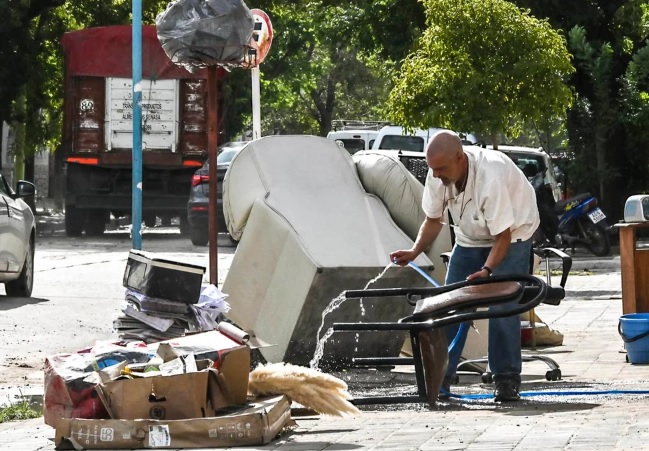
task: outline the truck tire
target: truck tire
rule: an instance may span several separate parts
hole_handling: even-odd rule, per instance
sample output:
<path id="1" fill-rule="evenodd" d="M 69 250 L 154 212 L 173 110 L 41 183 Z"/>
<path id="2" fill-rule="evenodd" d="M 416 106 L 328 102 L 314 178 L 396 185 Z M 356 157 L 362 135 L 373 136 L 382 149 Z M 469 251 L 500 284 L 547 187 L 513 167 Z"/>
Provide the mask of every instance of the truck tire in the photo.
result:
<path id="1" fill-rule="evenodd" d="M 146 227 L 152 228 L 156 226 L 157 220 L 156 215 L 153 213 L 144 213 L 143 216 L 143 220 Z"/>
<path id="2" fill-rule="evenodd" d="M 106 226 L 106 212 L 102 210 L 89 210 L 86 219 L 85 227 L 85 231 L 87 236 L 101 236 L 105 232 Z"/>
<path id="3" fill-rule="evenodd" d="M 65 210 L 65 225 L 66 235 L 69 237 L 78 237 L 82 234 L 84 226 L 84 211 L 72 205 L 66 205 Z"/>
<path id="4" fill-rule="evenodd" d="M 186 215 L 181 215 L 179 221 L 179 227 L 181 236 L 186 236 L 190 234 L 190 227 L 188 219 Z"/>

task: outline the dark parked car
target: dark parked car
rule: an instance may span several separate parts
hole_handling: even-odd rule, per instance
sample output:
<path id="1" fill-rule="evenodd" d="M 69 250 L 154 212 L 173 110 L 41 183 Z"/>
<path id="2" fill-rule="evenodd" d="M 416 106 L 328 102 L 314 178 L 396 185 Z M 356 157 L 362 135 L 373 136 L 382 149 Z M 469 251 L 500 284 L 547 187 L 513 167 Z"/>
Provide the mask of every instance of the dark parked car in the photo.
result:
<path id="1" fill-rule="evenodd" d="M 190 239 L 194 245 L 204 246 L 208 244 L 209 236 L 208 230 L 209 224 L 208 218 L 209 200 L 209 163 L 207 160 L 204 165 L 193 174 L 192 183 L 188 205 L 188 215 Z M 227 232 L 223 213 L 222 196 L 222 191 L 223 181 L 228 168 L 231 161 L 238 152 L 248 143 L 246 142 L 229 142 L 219 147 L 217 155 L 217 220 L 219 232 Z"/>
<path id="2" fill-rule="evenodd" d="M 19 181 L 15 193 L 0 173 L 0 283 L 4 283 L 6 294 L 10 296 L 23 297 L 31 296 L 33 284 L 34 270 L 35 219 L 32 210 L 22 198 L 35 195 L 35 187 L 31 182 Z"/>

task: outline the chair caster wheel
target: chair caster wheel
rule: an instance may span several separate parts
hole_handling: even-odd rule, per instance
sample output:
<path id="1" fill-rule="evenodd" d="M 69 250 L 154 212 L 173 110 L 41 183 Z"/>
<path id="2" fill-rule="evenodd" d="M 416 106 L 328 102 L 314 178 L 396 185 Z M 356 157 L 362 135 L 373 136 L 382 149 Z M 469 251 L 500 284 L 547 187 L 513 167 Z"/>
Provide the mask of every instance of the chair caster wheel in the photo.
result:
<path id="1" fill-rule="evenodd" d="M 481 379 L 483 383 L 493 383 L 493 377 L 492 373 L 488 372 L 486 372 L 481 375 Z"/>
<path id="2" fill-rule="evenodd" d="M 545 376 L 547 381 L 553 381 L 560 380 L 562 375 L 560 369 L 555 369 L 547 371 Z"/>

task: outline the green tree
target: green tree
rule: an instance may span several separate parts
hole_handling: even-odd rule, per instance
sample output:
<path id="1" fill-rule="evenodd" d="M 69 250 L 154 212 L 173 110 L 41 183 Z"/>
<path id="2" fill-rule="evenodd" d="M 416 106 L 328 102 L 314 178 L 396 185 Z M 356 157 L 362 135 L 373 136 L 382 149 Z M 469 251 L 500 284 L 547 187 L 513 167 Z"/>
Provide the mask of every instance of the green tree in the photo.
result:
<path id="1" fill-rule="evenodd" d="M 649 182 L 646 175 L 649 171 L 649 137 L 646 132 L 648 115 L 646 109 L 647 75 L 644 55 L 649 28 L 648 12 L 649 6 L 645 0 L 577 0 L 570 2 L 558 0 L 517 0 L 517 4 L 529 8 L 537 17 L 545 17 L 567 37 L 570 51 L 574 54 L 575 72 L 569 81 L 575 92 L 577 98 L 567 116 L 569 147 L 574 156 L 568 167 L 568 176 L 574 192 L 589 191 L 598 196 L 605 212 L 614 222 L 621 218 L 625 199 L 628 195 L 649 190 Z"/>
<path id="2" fill-rule="evenodd" d="M 266 60 L 260 67 L 262 75 L 262 123 L 264 133 L 305 133 L 325 135 L 330 131 L 332 119 L 380 119 L 380 108 L 388 93 L 389 79 L 385 76 L 391 66 L 381 63 L 376 55 L 359 51 L 354 26 L 364 11 L 350 4 L 345 7 L 333 6 L 316 1 L 289 5 L 277 3 L 268 5 L 266 12 L 270 15 L 275 33 L 272 48 Z"/>
<path id="3" fill-rule="evenodd" d="M 629 195 L 644 192 L 649 192 L 649 126 L 649 43 L 635 52 L 622 80 L 620 101 L 622 114 L 621 121 L 625 131 L 626 147 L 623 151 L 624 158 L 628 160 L 625 176 L 626 182 L 621 198 L 625 198 Z"/>
<path id="4" fill-rule="evenodd" d="M 0 28 L 0 57 L 4 62 L 4 69 L 0 71 L 0 122 L 11 120 L 12 108 L 13 103 L 20 97 L 22 88 L 33 74 L 32 65 L 34 57 L 38 52 L 38 41 L 34 42 L 34 35 L 41 36 L 42 28 L 41 16 L 47 16 L 53 8 L 60 6 L 64 0 L 33 1 L 13 0 L 0 0 L 0 15 L 3 19 L 3 24 Z"/>
<path id="5" fill-rule="evenodd" d="M 409 54 L 414 44 L 426 28 L 426 20 L 423 3 L 419 0 L 355 0 L 352 5 L 348 0 L 323 0 L 325 5 L 341 7 L 346 9 L 355 8 L 359 14 L 345 16 L 346 26 L 353 35 L 357 48 L 372 54 L 377 53 L 383 59 L 389 61 L 401 61 Z"/>
<path id="6" fill-rule="evenodd" d="M 424 0 L 428 27 L 419 41 L 416 49 L 404 62 L 389 99 L 387 111 L 390 119 L 414 127 L 441 126 L 490 136 L 494 145 L 498 144 L 497 135 L 503 133 L 510 138 L 519 135 L 525 124 L 561 117 L 572 100 L 572 93 L 563 81 L 573 70 L 564 40 L 546 21 L 537 20 L 511 3 L 501 0 Z"/>

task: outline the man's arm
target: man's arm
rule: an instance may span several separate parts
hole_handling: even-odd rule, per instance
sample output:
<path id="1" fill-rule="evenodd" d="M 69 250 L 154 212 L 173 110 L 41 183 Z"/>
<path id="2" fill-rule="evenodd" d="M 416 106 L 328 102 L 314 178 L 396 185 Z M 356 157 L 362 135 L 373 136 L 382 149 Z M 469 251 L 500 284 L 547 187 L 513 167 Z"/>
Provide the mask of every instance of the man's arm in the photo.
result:
<path id="1" fill-rule="evenodd" d="M 402 266 L 415 259 L 418 255 L 424 251 L 431 245 L 438 235 L 443 226 L 440 218 L 432 218 L 426 217 L 421 226 L 413 246 L 410 250 L 402 250 L 396 251 L 390 254 L 390 260 L 395 263 Z"/>
<path id="2" fill-rule="evenodd" d="M 484 264 L 485 267 L 488 267 L 492 272 L 505 257 L 508 251 L 511 241 L 511 230 L 508 228 L 496 236 L 496 240 Z M 490 272 L 486 269 L 482 269 L 474 273 L 467 277 L 467 281 L 478 277 L 486 277 L 490 276 Z"/>

